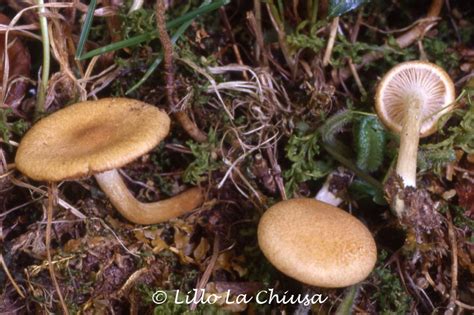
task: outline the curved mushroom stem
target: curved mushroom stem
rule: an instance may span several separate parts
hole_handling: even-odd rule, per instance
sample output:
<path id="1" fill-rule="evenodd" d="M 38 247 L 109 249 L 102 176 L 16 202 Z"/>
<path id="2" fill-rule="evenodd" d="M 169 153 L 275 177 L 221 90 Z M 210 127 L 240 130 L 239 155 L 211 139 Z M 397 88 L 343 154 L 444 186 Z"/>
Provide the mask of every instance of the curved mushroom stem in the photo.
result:
<path id="1" fill-rule="evenodd" d="M 149 203 L 144 203 L 140 202 L 131 194 L 117 170 L 115 169 L 94 175 L 103 192 L 107 195 L 114 207 L 128 220 L 134 223 L 141 224 L 152 224 L 164 222 L 168 220 L 189 212 L 202 204 L 204 199 L 201 189 L 197 188 L 192 188 L 165 200 Z"/>
<path id="2" fill-rule="evenodd" d="M 397 161 L 396 170 L 397 174 L 403 179 L 403 183 L 405 187 L 409 186 L 416 187 L 417 154 L 420 134 L 421 120 L 421 105 L 422 101 L 420 95 L 410 97 L 407 101 L 407 108 L 405 112 L 404 123 L 402 127 L 402 131 L 400 137 L 400 147 Z"/>

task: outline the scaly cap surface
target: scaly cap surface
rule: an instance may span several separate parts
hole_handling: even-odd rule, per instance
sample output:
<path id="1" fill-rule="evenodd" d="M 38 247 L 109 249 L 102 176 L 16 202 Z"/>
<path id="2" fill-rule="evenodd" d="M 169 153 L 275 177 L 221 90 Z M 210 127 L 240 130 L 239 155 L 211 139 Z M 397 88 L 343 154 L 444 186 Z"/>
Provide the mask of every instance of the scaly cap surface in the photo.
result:
<path id="1" fill-rule="evenodd" d="M 317 200 L 306 198 L 300 198 L 280 202 L 269 208 L 261 218 L 258 228 L 258 239 L 260 248 L 269 261 L 279 270 L 285 274 L 301 282 L 315 286 L 333 288 L 349 286 L 359 282 L 366 278 L 372 270 L 376 261 L 376 246 L 371 234 L 361 222 L 348 213 L 338 208 Z"/>
<path id="2" fill-rule="evenodd" d="M 166 113 L 153 106 L 140 101 L 124 98 L 106 98 L 101 100 L 80 102 L 60 110 L 42 119 L 31 128 L 22 139 L 18 148 L 15 161 L 17 168 L 30 178 L 41 181 L 58 181 L 79 178 L 120 167 L 134 160 L 154 148 L 169 133 L 170 119 Z"/>

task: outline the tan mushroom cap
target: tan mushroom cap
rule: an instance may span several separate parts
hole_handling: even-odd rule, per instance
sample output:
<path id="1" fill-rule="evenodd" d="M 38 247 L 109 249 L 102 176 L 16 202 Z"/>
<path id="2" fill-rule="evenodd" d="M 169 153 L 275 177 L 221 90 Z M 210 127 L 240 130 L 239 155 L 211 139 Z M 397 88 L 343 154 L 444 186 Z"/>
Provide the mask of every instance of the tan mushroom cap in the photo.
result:
<path id="1" fill-rule="evenodd" d="M 376 246 L 372 235 L 362 223 L 345 211 L 320 201 L 307 198 L 301 198 L 279 202 L 267 210 L 262 217 L 258 227 L 258 239 L 260 248 L 269 261 L 279 270 L 285 274 L 301 282 L 315 286 L 333 288 L 349 286 L 359 282 L 366 278 L 372 270 L 376 261 Z"/>
<path id="2" fill-rule="evenodd" d="M 383 78 L 379 84 L 376 92 L 375 105 L 378 115 L 385 125 L 393 131 L 400 133 L 403 125 L 406 101 L 410 98 L 416 97 L 422 100 L 422 122 L 420 130 L 420 137 L 428 136 L 436 131 L 436 122 L 441 116 L 452 109 L 454 105 L 455 95 L 455 87 L 449 75 L 440 67 L 432 63 L 420 61 L 409 61 L 400 64 L 391 69 Z"/>
<path id="3" fill-rule="evenodd" d="M 83 177 L 108 170 L 118 168 L 132 161 L 154 148 L 169 133 L 170 119 L 166 113 L 151 105 L 136 100 L 123 98 L 106 98 L 101 100 L 80 102 L 58 111 L 41 120 L 30 129 L 23 138 L 18 148 L 15 162 L 18 169 L 27 176 L 36 180 L 45 181 L 58 181 Z"/>

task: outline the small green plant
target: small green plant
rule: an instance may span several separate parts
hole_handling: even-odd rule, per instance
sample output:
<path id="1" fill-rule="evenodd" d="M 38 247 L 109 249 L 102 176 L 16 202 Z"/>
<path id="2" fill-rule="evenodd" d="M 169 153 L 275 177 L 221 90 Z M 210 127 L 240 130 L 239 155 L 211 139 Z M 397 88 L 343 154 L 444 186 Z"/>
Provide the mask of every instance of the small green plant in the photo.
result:
<path id="1" fill-rule="evenodd" d="M 183 179 L 185 183 L 189 183 L 196 184 L 204 180 L 204 175 L 208 174 L 217 169 L 221 166 L 221 162 L 217 158 L 216 149 L 217 145 L 216 132 L 214 131 L 210 131 L 208 137 L 209 142 L 203 143 L 197 143 L 193 141 L 188 141 L 187 144 L 191 150 L 195 160 L 189 164 L 184 173 Z"/>
<path id="2" fill-rule="evenodd" d="M 474 105 L 470 105 L 467 110 L 455 110 L 452 115 L 462 119 L 456 126 L 448 128 L 448 132 L 449 136 L 445 139 L 437 143 L 431 143 L 420 146 L 419 157 L 419 166 L 422 171 L 432 170 L 438 174 L 441 174 L 444 166 L 456 159 L 454 148 L 458 148 L 468 153 L 474 153 Z"/>
<path id="3" fill-rule="evenodd" d="M 5 142 L 7 143 L 13 135 L 22 136 L 26 131 L 28 127 L 25 121 L 20 119 L 13 122 L 8 122 L 9 117 L 12 113 L 12 109 L 0 109 L 0 135 Z"/>
<path id="4" fill-rule="evenodd" d="M 343 36 L 338 36 L 337 41 L 334 46 L 333 53 L 331 59 L 331 65 L 337 68 L 343 67 L 347 66 L 347 57 L 350 57 L 354 63 L 360 63 L 362 60 L 362 56 L 368 52 L 380 50 L 380 46 L 372 45 L 357 41 L 353 43 L 348 40 Z M 389 53 L 392 51 L 386 51 L 383 53 Z"/>
<path id="5" fill-rule="evenodd" d="M 291 49 L 295 50 L 300 49 L 306 48 L 311 50 L 316 53 L 322 50 L 326 45 L 326 39 L 316 35 L 317 30 L 327 22 L 323 21 L 316 23 L 310 27 L 308 34 L 304 33 L 303 31 L 310 22 L 306 20 L 299 24 L 294 33 L 287 35 L 286 39 Z"/>
<path id="6" fill-rule="evenodd" d="M 467 210 L 463 207 L 451 204 L 447 204 L 440 208 L 440 212 L 445 214 L 449 206 L 449 208 L 453 217 L 453 223 L 458 227 L 463 228 L 467 227 L 470 230 L 474 230 L 474 220 L 465 215 L 466 211 Z M 473 237 L 472 235 L 470 243 L 474 241 L 474 235 Z"/>
<path id="7" fill-rule="evenodd" d="M 353 155 L 352 150 L 342 142 L 336 138 L 336 135 L 342 132 L 347 125 L 354 122 L 356 118 L 356 114 L 362 114 L 364 117 L 370 114 L 348 110 L 344 110 L 329 117 L 319 129 L 321 133 L 323 142 L 324 149 L 336 160 L 347 168 L 351 170 L 368 184 L 381 193 L 382 189 L 382 184 L 354 163 L 349 157 Z M 370 149 L 364 146 L 369 144 L 364 141 L 358 141 L 361 146 L 358 151 L 370 151 Z M 374 159 L 374 161 L 384 158 L 382 157 L 372 157 L 369 155 L 366 159 Z"/>
<path id="8" fill-rule="evenodd" d="M 299 135 L 295 134 L 291 136 L 285 148 L 286 156 L 292 163 L 290 169 L 284 172 L 283 175 L 286 181 L 286 189 L 289 194 L 292 195 L 299 184 L 308 180 L 313 180 L 321 178 L 328 174 L 331 169 L 329 163 L 317 158 L 320 152 L 320 148 L 318 143 L 321 139 L 319 133 L 316 131 L 305 135 Z"/>
<path id="9" fill-rule="evenodd" d="M 440 175 L 443 171 L 444 166 L 449 163 L 455 161 L 456 157 L 455 152 L 453 147 L 453 143 L 454 137 L 450 137 L 440 142 L 435 144 L 426 144 L 421 146 L 419 150 L 418 155 L 417 161 L 420 171 L 424 172 L 429 170 L 433 171 L 437 174 Z"/>
<path id="10" fill-rule="evenodd" d="M 324 123 L 320 129 L 322 136 L 322 140 L 326 143 L 333 146 L 337 146 L 338 142 L 336 138 L 336 135 L 342 132 L 347 125 L 353 122 L 355 116 L 353 111 L 349 110 L 344 110 L 337 113 L 326 119 Z"/>
<path id="11" fill-rule="evenodd" d="M 156 23 L 155 10 L 141 8 L 131 12 L 126 11 L 126 9 L 123 9 L 120 16 L 122 23 L 122 35 L 124 39 L 128 39 L 141 34 L 146 33 L 150 33 L 156 30 Z"/>
<path id="12" fill-rule="evenodd" d="M 362 171 L 373 172 L 379 169 L 383 162 L 384 154 L 386 143 L 386 134 L 384 129 L 377 118 L 373 116 L 363 116 L 354 126 L 354 138 L 357 155 L 357 165 Z"/>
<path id="13" fill-rule="evenodd" d="M 382 250 L 379 257 L 379 266 L 375 269 L 373 273 L 375 277 L 375 283 L 378 287 L 378 291 L 374 295 L 380 310 L 380 314 L 384 315 L 399 314 L 408 314 L 412 300 L 403 288 L 397 275 L 387 268 L 383 266 L 383 262 L 387 259 L 387 252 Z"/>
<path id="14" fill-rule="evenodd" d="M 423 40 L 423 46 L 426 52 L 429 57 L 429 59 L 434 61 L 438 64 L 445 69 L 452 69 L 458 66 L 460 58 L 458 54 L 454 49 L 451 52 L 449 48 L 450 47 L 449 43 L 445 42 L 440 39 L 436 38 L 425 37 Z"/>

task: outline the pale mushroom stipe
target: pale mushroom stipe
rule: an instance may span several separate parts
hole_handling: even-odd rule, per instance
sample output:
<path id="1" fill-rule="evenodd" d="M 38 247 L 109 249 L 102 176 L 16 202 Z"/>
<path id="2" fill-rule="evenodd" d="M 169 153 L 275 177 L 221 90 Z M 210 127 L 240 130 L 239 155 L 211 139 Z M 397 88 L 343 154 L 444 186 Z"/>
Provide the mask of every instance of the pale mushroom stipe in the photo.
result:
<path id="1" fill-rule="evenodd" d="M 258 240 L 260 248 L 268 260 L 281 272 L 303 283 L 314 286 L 329 288 L 336 288 L 349 286 L 364 280 L 374 268 L 377 256 L 375 241 L 366 227 L 357 219 L 345 211 L 321 201 L 308 198 L 299 198 L 279 202 L 268 209 L 261 218 L 258 227 Z"/>
<path id="2" fill-rule="evenodd" d="M 437 65 L 420 61 L 411 61 L 399 64 L 390 70 L 382 79 L 378 86 L 375 101 L 376 110 L 381 121 L 391 130 L 400 134 L 400 147 L 397 165 L 397 172 L 403 179 L 406 186 L 416 187 L 416 160 L 419 138 L 428 136 L 435 132 L 438 119 L 454 107 L 455 91 L 454 85 L 448 74 Z"/>
<path id="3" fill-rule="evenodd" d="M 101 100 L 80 102 L 60 110 L 39 121 L 25 135 L 19 145 L 15 160 L 17 168 L 25 175 L 35 180 L 53 182 L 83 178 L 94 175 L 99 185 L 115 207 L 127 220 L 140 224 L 151 224 L 163 222 L 189 212 L 201 205 L 204 199 L 202 191 L 198 188 L 192 188 L 166 200 L 149 203 L 139 202 L 130 192 L 116 169 L 131 162 L 157 146 L 168 134 L 170 126 L 170 119 L 166 113 L 151 105 L 136 100 L 124 98 L 106 98 Z"/>
<path id="4" fill-rule="evenodd" d="M 375 107 L 378 115 L 382 122 L 392 131 L 400 134 L 400 145 L 396 167 L 396 172 L 402 179 L 405 187 L 411 186 L 416 188 L 417 153 L 420 137 L 425 137 L 435 132 L 438 119 L 444 114 L 453 109 L 455 97 L 455 87 L 448 74 L 440 67 L 431 63 L 420 61 L 408 61 L 400 64 L 391 69 L 382 79 L 377 88 L 375 100 Z M 396 200 L 395 210 L 399 216 L 404 210 L 400 200 Z"/>

